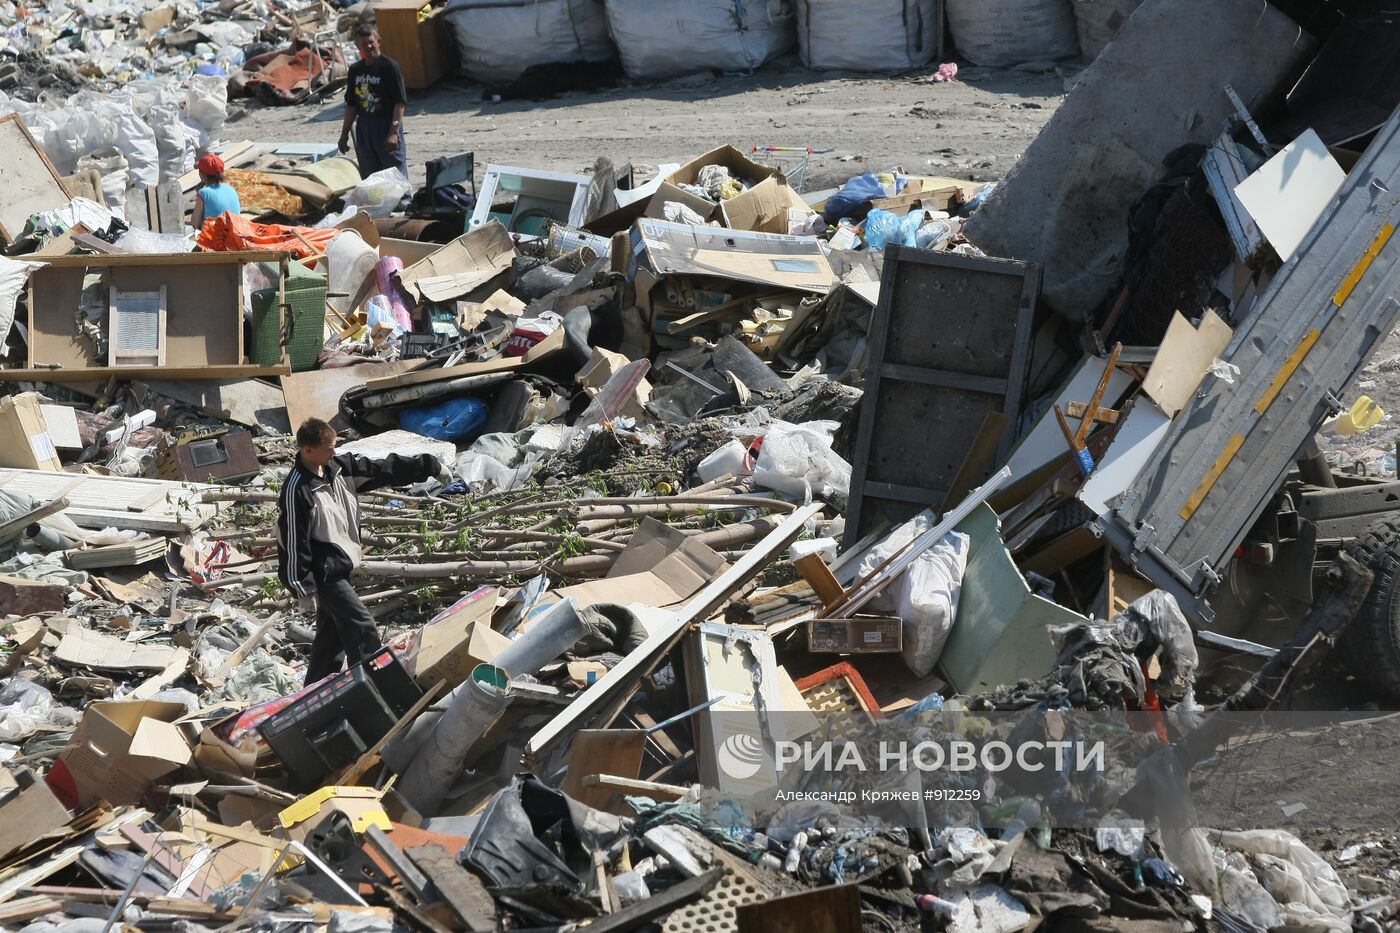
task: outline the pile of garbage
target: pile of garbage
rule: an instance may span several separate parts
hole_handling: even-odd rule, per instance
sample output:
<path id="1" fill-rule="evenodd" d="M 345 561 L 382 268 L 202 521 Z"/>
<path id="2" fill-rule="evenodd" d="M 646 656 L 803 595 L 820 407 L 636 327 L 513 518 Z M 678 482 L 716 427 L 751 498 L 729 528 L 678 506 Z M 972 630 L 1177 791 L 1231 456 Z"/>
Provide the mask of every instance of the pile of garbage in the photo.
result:
<path id="1" fill-rule="evenodd" d="M 1400 98 L 1375 111 L 1336 104 L 1337 71 L 1395 38 L 1387 16 L 1305 31 L 1280 8 L 1223 0 L 1206 35 L 1189 4 L 1145 0 L 1008 176 L 993 185 L 892 171 L 859 175 L 832 192 L 803 192 L 800 154 L 717 148 L 642 181 L 602 160 L 588 176 L 489 164 L 478 187 L 467 155 L 436 164 L 418 191 L 396 169 L 368 176 L 321 146 L 221 145 L 172 83 L 133 81 L 125 96 L 0 120 L 23 171 L 0 215 L 8 255 L 0 260 L 0 638 L 0 926 L 39 932 L 85 928 L 760 930 L 1282 929 L 1383 931 L 1400 916 L 1383 826 L 1344 847 L 1314 844 L 1349 802 L 1338 771 L 1369 788 L 1395 779 L 1381 706 L 1400 697 L 1400 651 L 1391 611 L 1399 548 L 1393 456 L 1370 475 L 1331 469 L 1343 451 L 1381 450 L 1390 399 L 1351 388 L 1398 317 L 1390 211 L 1376 200 L 1400 184 Z M 323 677 L 311 666 L 335 620 L 309 606 L 286 569 L 302 427 L 325 422 L 363 481 L 381 464 L 437 464 L 417 482 L 363 482 L 353 507 L 358 555 L 347 588 L 378 625 L 374 651 Z M 140 116 L 121 132 L 155 127 L 155 185 L 108 184 L 112 171 L 57 164 L 51 151 L 104 105 Z M 1258 769 L 1249 749 L 1273 738 L 1324 753 L 1280 782 L 1282 823 L 1196 807 L 1201 792 Z M 189 228 L 186 155 L 217 147 L 244 209 Z"/>

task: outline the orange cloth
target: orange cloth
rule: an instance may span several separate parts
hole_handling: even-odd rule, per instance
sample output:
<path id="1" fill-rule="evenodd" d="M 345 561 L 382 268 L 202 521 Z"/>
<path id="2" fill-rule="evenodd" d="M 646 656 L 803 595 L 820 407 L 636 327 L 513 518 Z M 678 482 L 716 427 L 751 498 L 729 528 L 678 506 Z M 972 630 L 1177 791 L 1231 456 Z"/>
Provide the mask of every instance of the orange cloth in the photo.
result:
<path id="1" fill-rule="evenodd" d="M 324 252 L 329 244 L 341 231 L 335 228 L 316 228 L 254 223 L 239 215 L 226 212 L 206 220 L 197 237 L 199 247 L 208 251 L 239 251 L 262 250 L 291 252 L 301 259 Z"/>

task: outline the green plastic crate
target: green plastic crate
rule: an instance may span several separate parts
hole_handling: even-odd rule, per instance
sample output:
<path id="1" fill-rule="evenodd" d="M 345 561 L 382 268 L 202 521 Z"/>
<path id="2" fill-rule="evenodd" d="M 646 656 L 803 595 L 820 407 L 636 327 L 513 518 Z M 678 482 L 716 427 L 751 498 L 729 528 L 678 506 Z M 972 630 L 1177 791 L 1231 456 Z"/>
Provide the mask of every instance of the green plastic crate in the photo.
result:
<path id="1" fill-rule="evenodd" d="M 276 366 L 281 360 L 284 346 L 292 371 L 299 372 L 314 369 L 318 357 L 324 346 L 324 326 L 327 288 L 326 277 L 307 269 L 299 263 L 289 263 L 285 291 L 290 319 L 284 327 L 278 304 L 278 289 L 274 287 L 256 290 L 252 296 L 252 348 L 249 358 L 257 365 Z M 265 264 L 264 268 L 270 276 L 277 276 L 277 267 Z"/>

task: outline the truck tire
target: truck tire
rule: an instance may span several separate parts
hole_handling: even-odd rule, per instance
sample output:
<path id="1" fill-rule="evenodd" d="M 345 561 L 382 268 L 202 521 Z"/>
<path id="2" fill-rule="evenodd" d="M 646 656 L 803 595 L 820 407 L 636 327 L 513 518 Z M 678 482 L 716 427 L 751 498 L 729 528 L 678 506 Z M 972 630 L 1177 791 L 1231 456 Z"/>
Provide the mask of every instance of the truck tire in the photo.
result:
<path id="1" fill-rule="evenodd" d="M 1357 615 L 1343 633 L 1342 646 L 1357 676 L 1363 681 L 1395 698 L 1400 698 L 1400 516 L 1393 515 L 1378 520 L 1345 546 L 1351 556 L 1372 570 L 1375 576 L 1371 590 Z"/>

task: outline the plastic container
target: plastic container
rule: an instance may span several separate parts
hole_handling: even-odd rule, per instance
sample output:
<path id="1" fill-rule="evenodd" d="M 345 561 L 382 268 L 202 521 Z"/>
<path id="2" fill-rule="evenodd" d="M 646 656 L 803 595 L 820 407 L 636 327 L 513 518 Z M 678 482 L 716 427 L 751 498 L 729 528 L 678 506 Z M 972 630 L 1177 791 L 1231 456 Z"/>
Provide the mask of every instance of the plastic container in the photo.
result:
<path id="1" fill-rule="evenodd" d="M 697 467 L 697 473 L 702 483 L 708 483 L 727 475 L 741 476 L 751 472 L 746 447 L 739 440 L 733 440 L 722 446 L 701 461 Z"/>

